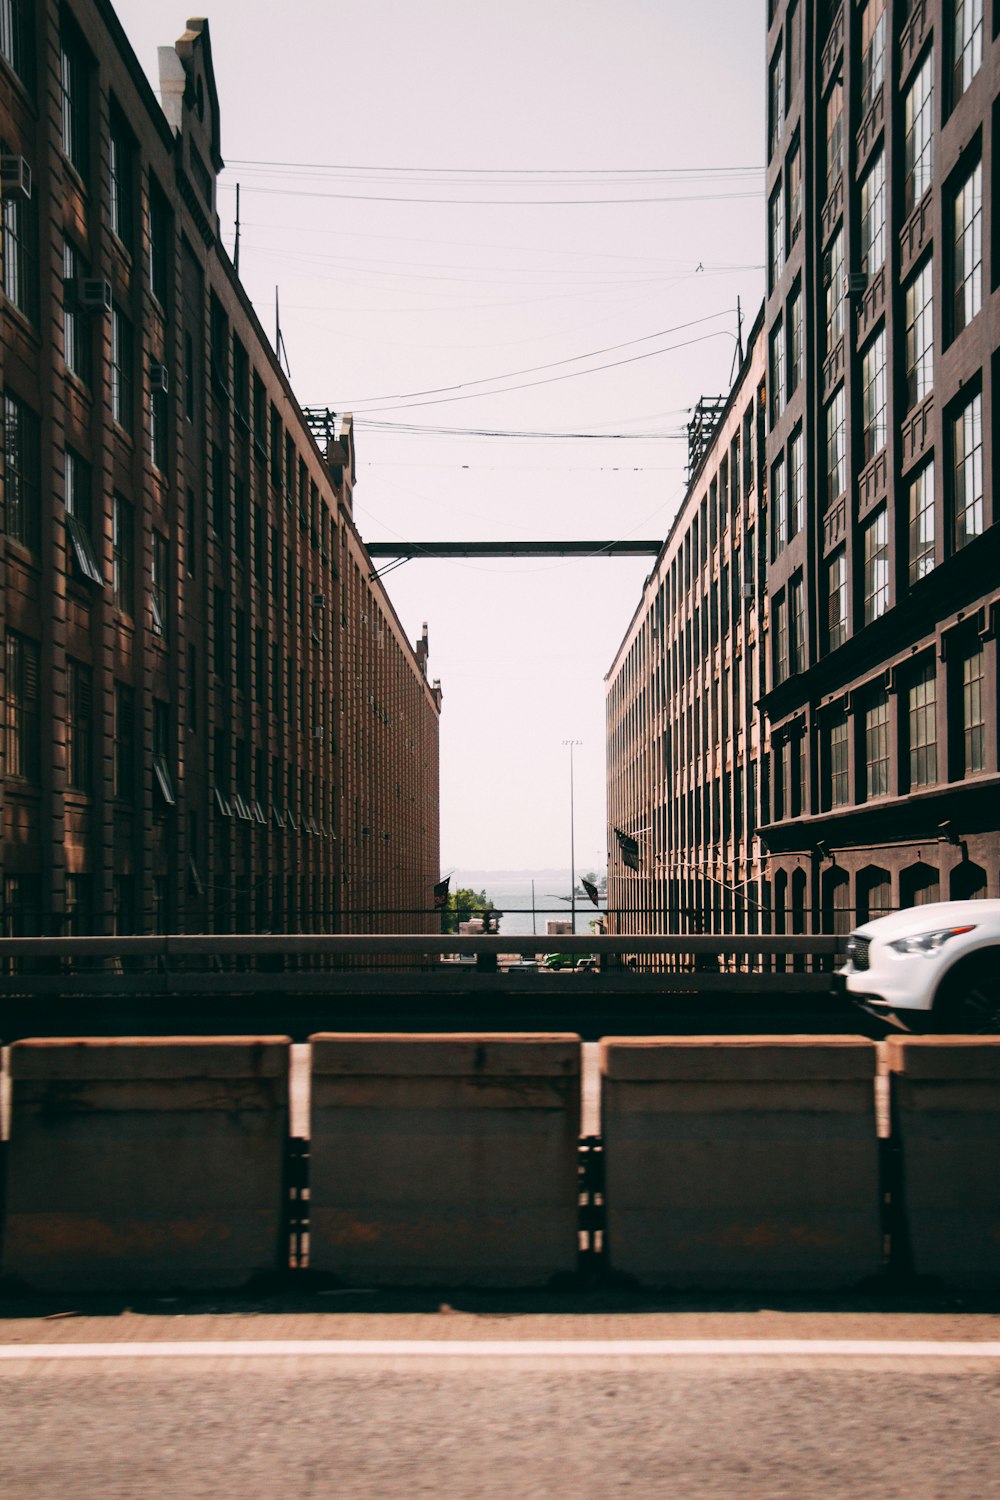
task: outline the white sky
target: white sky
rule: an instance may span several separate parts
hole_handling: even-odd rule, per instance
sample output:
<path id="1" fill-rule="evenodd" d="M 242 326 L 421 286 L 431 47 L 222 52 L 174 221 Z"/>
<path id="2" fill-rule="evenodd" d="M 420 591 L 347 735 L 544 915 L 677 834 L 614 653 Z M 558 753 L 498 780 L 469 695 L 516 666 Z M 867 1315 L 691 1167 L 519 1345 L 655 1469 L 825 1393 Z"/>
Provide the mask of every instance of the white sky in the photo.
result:
<path id="1" fill-rule="evenodd" d="M 209 13 L 226 163 L 219 198 L 225 244 L 232 251 L 236 181 L 242 187 L 241 277 L 269 332 L 278 283 L 292 382 L 300 401 L 357 413 L 356 519 L 366 540 L 663 537 L 683 491 L 686 442 L 517 440 L 390 433 L 364 428 L 362 410 L 384 421 L 536 431 L 680 433 L 698 396 L 729 389 L 738 295 L 749 327 L 764 291 L 764 0 L 340 0 L 290 0 L 282 7 L 216 0 Z M 410 639 L 429 621 L 432 676 L 442 679 L 442 868 L 498 869 L 569 865 L 569 738 L 583 741 L 575 751 L 576 869 L 605 867 L 604 677 L 637 603 L 648 560 L 407 562 L 386 583 Z M 155 80 L 157 48 L 181 34 L 187 14 L 160 0 L 118 0 L 117 11 L 142 65 Z M 475 397 L 401 410 L 400 396 L 475 381 Z M 322 164 L 327 170 L 275 169 L 274 163 Z M 550 379 L 627 359 L 612 370 Z M 755 174 L 719 175 L 722 168 L 762 168 Z M 495 387 L 549 381 L 502 395 Z M 588 360 L 574 357 L 643 339 Z"/>

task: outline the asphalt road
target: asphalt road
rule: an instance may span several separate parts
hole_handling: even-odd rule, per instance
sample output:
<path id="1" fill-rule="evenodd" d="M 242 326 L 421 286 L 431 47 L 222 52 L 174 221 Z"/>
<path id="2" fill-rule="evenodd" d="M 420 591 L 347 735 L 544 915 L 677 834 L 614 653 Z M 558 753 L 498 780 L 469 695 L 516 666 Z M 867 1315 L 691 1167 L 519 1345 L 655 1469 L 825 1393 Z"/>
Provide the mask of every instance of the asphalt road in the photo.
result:
<path id="1" fill-rule="evenodd" d="M 853 1298 L 769 1307 L 734 1298 L 711 1305 L 613 1292 L 599 1299 L 542 1294 L 512 1299 L 464 1294 L 452 1305 L 433 1298 L 329 1292 L 291 1302 L 276 1296 L 253 1307 L 219 1299 L 147 1298 L 142 1306 L 41 1298 L 0 1304 L 0 1494 L 7 1500 L 121 1500 L 335 1497 L 339 1500 L 393 1500 L 434 1494 L 446 1500 L 639 1497 L 655 1500 L 867 1500 L 982 1500 L 1000 1493 L 1000 1316 L 995 1301 L 978 1305 L 943 1296 L 900 1310 Z"/>
<path id="2" fill-rule="evenodd" d="M 170 1497 L 334 1497 L 345 1500 L 422 1496 L 524 1500 L 542 1496 L 605 1497 L 751 1497 L 980 1500 L 1000 1490 L 1000 1363 L 877 1360 L 873 1368 L 806 1358 L 673 1359 L 560 1362 L 558 1366 L 481 1357 L 401 1371 L 391 1358 L 351 1363 L 334 1356 L 263 1359 L 36 1361 L 0 1367 L 0 1492 L 6 1497 L 161 1500 Z"/>

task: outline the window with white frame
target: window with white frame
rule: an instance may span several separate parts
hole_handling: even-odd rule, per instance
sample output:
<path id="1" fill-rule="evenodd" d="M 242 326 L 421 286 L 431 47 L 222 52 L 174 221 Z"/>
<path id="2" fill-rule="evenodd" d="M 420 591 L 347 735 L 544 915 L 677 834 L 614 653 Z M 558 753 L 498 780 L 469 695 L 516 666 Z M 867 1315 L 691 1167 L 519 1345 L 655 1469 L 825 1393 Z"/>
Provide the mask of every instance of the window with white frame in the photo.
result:
<path id="1" fill-rule="evenodd" d="M 802 430 L 799 426 L 791 438 L 788 453 L 788 538 L 794 537 L 804 526 L 804 450 Z"/>
<path id="2" fill-rule="evenodd" d="M 954 20 L 952 38 L 953 69 L 952 74 L 952 97 L 955 101 L 963 94 L 983 63 L 983 0 L 954 0 Z"/>
<path id="3" fill-rule="evenodd" d="M 953 283 L 952 334 L 958 334 L 967 326 L 980 310 L 982 303 L 982 163 L 978 160 L 959 185 L 952 198 L 952 263 Z"/>
<path id="4" fill-rule="evenodd" d="M 862 358 L 862 427 L 864 454 L 864 462 L 868 461 L 885 446 L 887 439 L 886 338 L 883 328 L 867 345 Z"/>
<path id="5" fill-rule="evenodd" d="M 866 0 L 861 12 L 861 109 L 864 114 L 873 102 L 876 93 L 883 83 L 885 70 L 886 32 L 886 19 L 885 0 Z"/>
<path id="6" fill-rule="evenodd" d="M 935 561 L 935 529 L 934 506 L 935 470 L 933 459 L 910 481 L 908 497 L 908 580 L 911 585 L 929 574 L 933 569 Z"/>
<path id="7" fill-rule="evenodd" d="M 890 750 L 889 696 L 884 689 L 879 689 L 869 697 L 864 713 L 866 793 L 869 798 L 889 795 Z"/>
<path id="8" fill-rule="evenodd" d="M 870 279 L 884 263 L 886 251 L 886 211 L 885 156 L 883 151 L 879 150 L 861 184 L 861 267 Z"/>
<path id="9" fill-rule="evenodd" d="M 906 212 L 912 210 L 930 187 L 933 175 L 933 81 L 934 59 L 933 48 L 929 48 L 914 75 L 904 99 L 904 191 Z"/>
<path id="10" fill-rule="evenodd" d="M 907 407 L 912 408 L 930 394 L 934 382 L 933 317 L 933 274 L 932 261 L 929 257 L 908 283 L 905 290 L 905 354 Z"/>
<path id="11" fill-rule="evenodd" d="M 887 511 L 884 507 L 865 526 L 863 535 L 864 551 L 864 586 L 863 615 L 865 624 L 869 624 L 886 612 L 889 606 L 889 564 Z"/>
<path id="12" fill-rule="evenodd" d="M 841 385 L 827 406 L 824 413 L 825 431 L 827 492 L 826 496 L 828 504 L 847 489 L 846 423 L 844 387 Z"/>
<path id="13" fill-rule="evenodd" d="M 785 341 L 783 323 L 780 315 L 772 330 L 770 340 L 770 373 L 771 423 L 772 427 L 776 424 L 784 408 L 786 399 L 785 355 Z"/>
<path id="14" fill-rule="evenodd" d="M 827 645 L 831 651 L 846 642 L 848 619 L 847 574 L 845 549 L 841 546 L 830 558 L 826 567 Z"/>
<path id="15" fill-rule="evenodd" d="M 982 533 L 984 526 L 982 394 L 977 391 L 951 420 L 952 452 L 952 547 L 957 550 Z"/>
<path id="16" fill-rule="evenodd" d="M 832 240 L 825 262 L 826 353 L 830 353 L 844 333 L 845 321 L 844 282 L 844 247 L 843 231 L 841 227 Z"/>

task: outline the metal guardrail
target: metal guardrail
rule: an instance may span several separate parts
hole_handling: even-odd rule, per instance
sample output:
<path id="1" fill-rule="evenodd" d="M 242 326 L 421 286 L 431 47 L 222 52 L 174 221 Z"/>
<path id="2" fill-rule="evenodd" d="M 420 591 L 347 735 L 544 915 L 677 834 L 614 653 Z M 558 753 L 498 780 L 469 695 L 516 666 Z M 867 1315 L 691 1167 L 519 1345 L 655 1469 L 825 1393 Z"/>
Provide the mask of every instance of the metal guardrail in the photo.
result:
<path id="1" fill-rule="evenodd" d="M 462 936 L 410 934 L 257 934 L 253 935 L 183 934 L 177 935 L 0 938 L 0 958 L 110 958 L 145 957 L 165 960 L 176 957 L 328 956 L 332 957 L 486 955 L 569 953 L 604 955 L 727 955 L 739 957 L 833 955 L 843 948 L 844 938 L 821 935 L 799 936 L 718 935 L 649 936 L 535 935 L 527 934 Z"/>

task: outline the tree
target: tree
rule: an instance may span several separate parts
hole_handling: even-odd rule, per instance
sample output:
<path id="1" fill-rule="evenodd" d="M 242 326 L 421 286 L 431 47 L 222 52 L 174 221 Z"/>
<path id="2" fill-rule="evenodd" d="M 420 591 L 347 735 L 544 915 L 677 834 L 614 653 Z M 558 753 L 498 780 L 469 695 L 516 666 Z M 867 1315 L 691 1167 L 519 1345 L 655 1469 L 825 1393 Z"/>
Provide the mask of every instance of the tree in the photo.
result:
<path id="1" fill-rule="evenodd" d="M 458 933 L 460 923 L 478 917 L 498 919 L 503 913 L 498 912 L 484 891 L 477 892 L 469 888 L 460 888 L 449 893 L 447 901 L 442 911 L 442 933 Z M 487 919 L 484 923 L 484 929 L 488 931 L 492 929 L 492 923 Z"/>

